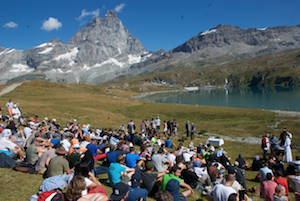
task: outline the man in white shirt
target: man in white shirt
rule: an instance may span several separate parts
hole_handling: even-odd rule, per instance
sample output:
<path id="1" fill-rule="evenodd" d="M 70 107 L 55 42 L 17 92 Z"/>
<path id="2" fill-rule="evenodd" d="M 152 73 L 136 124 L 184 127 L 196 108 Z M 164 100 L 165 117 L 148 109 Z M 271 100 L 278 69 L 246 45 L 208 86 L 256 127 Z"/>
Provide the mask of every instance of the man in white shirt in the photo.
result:
<path id="1" fill-rule="evenodd" d="M 172 164 L 173 167 L 176 163 L 177 150 L 176 152 L 176 150 L 174 151 L 167 156 L 167 160 L 170 160 Z"/>
<path id="2" fill-rule="evenodd" d="M 2 132 L 2 138 L 0 140 L 0 150 L 10 156 L 8 157 L 14 158 L 14 157 L 16 154 L 25 159 L 24 152 L 23 148 L 18 145 L 12 141 L 11 136 L 12 134 L 10 129 L 4 129 Z"/>
<path id="3" fill-rule="evenodd" d="M 23 132 L 25 136 L 26 140 L 32 133 L 32 130 L 29 126 L 25 126 L 23 130 Z"/>
<path id="4" fill-rule="evenodd" d="M 14 103 L 13 103 L 11 99 L 8 99 L 10 100 L 6 103 L 6 107 L 9 114 L 9 117 L 12 118 L 12 111 Z"/>
<path id="5" fill-rule="evenodd" d="M 12 113 L 13 120 L 16 126 L 19 126 L 19 119 L 21 115 L 21 113 L 17 105 L 18 104 L 14 104 L 13 106 Z"/>
<path id="6" fill-rule="evenodd" d="M 215 186 L 212 191 L 207 198 L 208 200 L 209 201 L 227 201 L 228 199 L 231 195 L 236 196 L 237 194 L 236 192 L 231 186 L 235 180 L 235 176 L 232 174 L 228 174 L 226 178 L 226 182 L 223 184 L 219 184 L 215 185 Z"/>
<path id="7" fill-rule="evenodd" d="M 155 121 L 157 132 L 158 133 L 160 133 L 160 129 L 161 121 L 159 118 L 159 116 L 157 116 Z"/>

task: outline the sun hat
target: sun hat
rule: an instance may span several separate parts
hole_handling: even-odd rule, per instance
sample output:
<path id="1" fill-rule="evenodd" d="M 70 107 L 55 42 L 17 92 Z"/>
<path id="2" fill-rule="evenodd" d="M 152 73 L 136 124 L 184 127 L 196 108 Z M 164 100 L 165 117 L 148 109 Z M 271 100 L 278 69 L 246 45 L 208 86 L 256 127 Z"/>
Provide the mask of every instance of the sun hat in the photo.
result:
<path id="1" fill-rule="evenodd" d="M 56 154 L 59 155 L 65 155 L 66 153 L 66 152 L 65 148 L 61 146 L 61 148 L 60 146 L 57 150 L 56 148 Z"/>
<path id="2" fill-rule="evenodd" d="M 150 170 L 155 166 L 155 162 L 151 161 L 147 161 L 149 162 L 146 162 L 146 170 Z"/>

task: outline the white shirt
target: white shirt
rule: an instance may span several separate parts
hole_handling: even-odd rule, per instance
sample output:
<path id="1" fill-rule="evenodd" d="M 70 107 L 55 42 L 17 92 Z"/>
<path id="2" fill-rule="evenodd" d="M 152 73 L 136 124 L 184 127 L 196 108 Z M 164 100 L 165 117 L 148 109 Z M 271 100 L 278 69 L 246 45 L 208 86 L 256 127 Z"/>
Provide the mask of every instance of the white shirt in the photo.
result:
<path id="1" fill-rule="evenodd" d="M 235 195 L 236 193 L 236 192 L 231 186 L 227 186 L 223 184 L 217 184 L 213 189 L 210 195 L 210 196 L 214 198 L 212 199 L 215 201 L 227 201 L 230 195 L 234 193 Z"/>
<path id="2" fill-rule="evenodd" d="M 66 139 L 65 139 L 61 141 L 61 145 L 64 147 L 67 152 L 69 152 L 69 147 L 70 149 L 71 143 Z"/>
<path id="3" fill-rule="evenodd" d="M 6 106 L 8 109 L 12 109 L 14 104 L 13 102 L 8 102 L 7 101 Z"/>
<path id="4" fill-rule="evenodd" d="M 183 153 L 183 157 L 185 162 L 188 162 L 192 160 L 190 159 L 193 155 L 189 153 Z"/>
<path id="5" fill-rule="evenodd" d="M 297 192 L 300 192 L 300 176 L 293 176 L 292 175 L 291 180 L 296 183 L 296 188 Z"/>
<path id="6" fill-rule="evenodd" d="M 157 119 L 155 120 L 156 126 L 160 126 L 160 119 Z"/>
<path id="7" fill-rule="evenodd" d="M 0 150 L 8 151 L 11 150 L 16 147 L 16 144 L 9 140 L 5 137 L 2 137 L 0 140 Z"/>
<path id="8" fill-rule="evenodd" d="M 26 127 L 23 129 L 23 133 L 24 133 L 26 139 L 31 135 L 32 131 L 32 129 L 28 127 Z"/>
<path id="9" fill-rule="evenodd" d="M 13 115 L 14 113 L 13 118 L 18 119 L 21 115 L 21 113 L 19 109 L 18 108 L 14 108 L 12 109 L 12 113 Z"/>
<path id="10" fill-rule="evenodd" d="M 207 169 L 203 167 L 196 167 L 195 166 L 194 171 L 199 178 L 201 178 L 203 175 L 208 174 Z"/>
<path id="11" fill-rule="evenodd" d="M 174 154 L 170 154 L 167 156 L 167 160 L 170 160 L 172 162 L 172 166 L 174 166 L 176 163 L 176 156 Z"/>
<path id="12" fill-rule="evenodd" d="M 87 145 L 91 143 L 87 141 L 83 141 L 80 145 L 82 147 L 86 148 Z"/>

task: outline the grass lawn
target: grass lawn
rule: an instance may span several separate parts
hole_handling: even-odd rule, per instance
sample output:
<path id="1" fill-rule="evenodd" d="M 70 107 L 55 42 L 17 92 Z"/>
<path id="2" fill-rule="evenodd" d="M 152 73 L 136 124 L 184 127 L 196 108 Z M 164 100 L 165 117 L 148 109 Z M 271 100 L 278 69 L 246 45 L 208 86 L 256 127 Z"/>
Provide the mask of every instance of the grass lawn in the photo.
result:
<path id="1" fill-rule="evenodd" d="M 37 80 L 24 83 L 13 91 L 0 97 L 0 102 L 2 109 L 2 113 L 6 115 L 5 106 L 6 102 L 11 98 L 14 103 L 19 103 L 22 114 L 34 116 L 38 115 L 40 120 L 47 116 L 49 119 L 56 118 L 63 126 L 70 120 L 77 119 L 78 124 L 90 124 L 92 128 L 96 127 L 118 129 L 122 123 L 126 125 L 133 118 L 139 132 L 139 124 L 146 118 L 150 119 L 159 116 L 162 121 L 171 119 L 175 119 L 179 124 L 179 135 L 184 135 L 185 125 L 187 120 L 194 123 L 198 132 L 204 130 L 210 133 L 216 133 L 235 137 L 260 137 L 266 132 L 275 133 L 279 135 L 285 126 L 293 135 L 293 143 L 300 146 L 300 141 L 299 128 L 300 124 L 297 117 L 279 116 L 272 112 L 255 109 L 244 109 L 202 106 L 181 105 L 162 103 L 156 103 L 133 99 L 129 96 L 135 94 L 129 91 L 119 90 L 110 90 L 93 86 L 76 84 L 72 85 L 52 83 L 44 81 Z M 26 174 L 7 169 L 0 169 L 0 184 L 2 188 L 0 192 L 0 200 L 27 200 L 32 194 L 36 193 L 42 181 L 42 176 Z M 232 163 L 240 152 L 250 165 L 255 155 L 263 156 L 259 145 L 254 145 L 229 141 L 226 141 L 223 147 L 231 158 Z M 257 172 L 246 171 L 247 180 L 247 188 L 260 185 L 250 180 L 256 176 Z M 199 192 L 188 200 L 206 200 Z M 278 130 L 274 130 L 268 127 L 283 119 L 285 121 L 279 125 Z M 205 143 L 206 138 L 199 137 L 194 140 L 194 146 L 200 142 Z M 103 183 L 107 178 L 107 175 L 102 175 L 98 177 Z M 299 151 L 293 148 L 293 156 L 299 155 Z M 112 192 L 111 187 L 105 186 L 109 195 Z M 257 197 L 250 195 L 255 200 L 261 200 Z M 184 146 L 187 146 L 190 140 L 184 142 Z M 177 143 L 173 137 L 172 142 Z M 5 88 L 0 85 L 0 89 Z"/>

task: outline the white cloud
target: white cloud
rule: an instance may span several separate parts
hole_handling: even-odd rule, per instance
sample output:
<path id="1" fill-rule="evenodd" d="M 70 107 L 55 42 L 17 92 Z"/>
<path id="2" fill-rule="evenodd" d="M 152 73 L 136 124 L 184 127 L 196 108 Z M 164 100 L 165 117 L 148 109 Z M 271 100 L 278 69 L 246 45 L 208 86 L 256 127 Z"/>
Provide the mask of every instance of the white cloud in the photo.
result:
<path id="1" fill-rule="evenodd" d="M 126 4 L 122 3 L 121 4 L 116 6 L 115 9 L 116 12 L 121 12 L 123 8 L 124 8 Z"/>
<path id="2" fill-rule="evenodd" d="M 62 28 L 62 23 L 58 21 L 58 19 L 52 17 L 51 16 L 48 20 L 44 21 L 42 27 L 40 28 L 47 31 L 51 31 L 55 29 L 58 30 L 61 26 Z"/>
<path id="3" fill-rule="evenodd" d="M 93 11 L 89 12 L 86 11 L 86 9 L 84 9 L 81 11 L 81 15 L 77 18 L 75 19 L 77 20 L 81 20 L 87 16 L 89 16 L 98 17 L 100 12 L 100 9 L 97 9 Z"/>
<path id="4" fill-rule="evenodd" d="M 14 28 L 18 27 L 18 24 L 12 21 L 10 22 L 9 22 L 2 26 L 5 27 L 10 28 Z"/>

